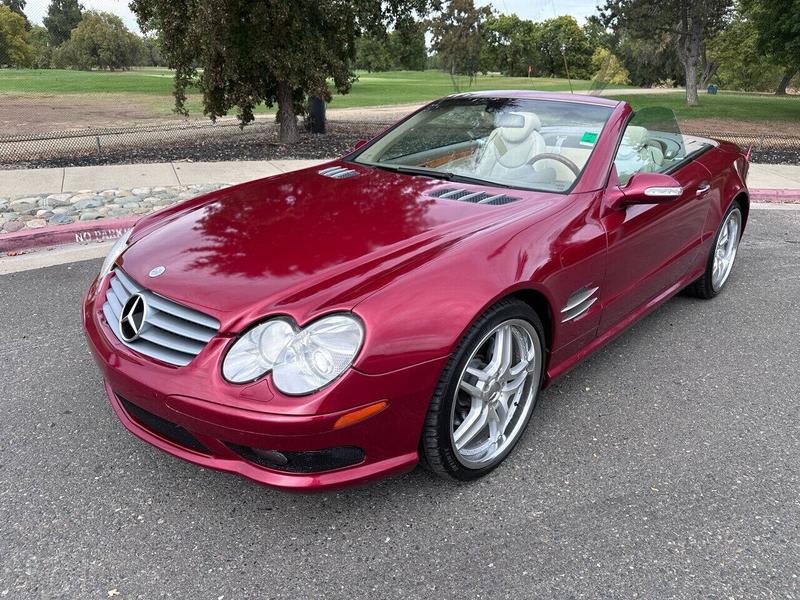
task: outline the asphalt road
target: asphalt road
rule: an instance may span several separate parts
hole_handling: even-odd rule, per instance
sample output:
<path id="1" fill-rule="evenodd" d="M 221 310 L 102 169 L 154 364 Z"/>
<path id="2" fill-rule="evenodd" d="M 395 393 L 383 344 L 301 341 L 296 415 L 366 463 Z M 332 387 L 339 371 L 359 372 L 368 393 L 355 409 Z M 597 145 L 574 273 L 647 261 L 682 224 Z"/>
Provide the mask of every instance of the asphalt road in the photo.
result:
<path id="1" fill-rule="evenodd" d="M 199 599 L 286 598 L 800 598 L 800 244 L 800 211 L 754 211 L 729 290 L 712 302 L 677 297 L 558 382 L 544 394 L 524 440 L 504 466 L 478 484 L 454 485 L 419 471 L 363 489 L 327 495 L 294 496 L 262 488 L 234 476 L 204 470 L 164 454 L 133 438 L 118 424 L 104 397 L 99 376 L 85 347 L 79 323 L 80 296 L 100 264 L 96 260 L 0 277 L 0 598 L 184 598 Z"/>

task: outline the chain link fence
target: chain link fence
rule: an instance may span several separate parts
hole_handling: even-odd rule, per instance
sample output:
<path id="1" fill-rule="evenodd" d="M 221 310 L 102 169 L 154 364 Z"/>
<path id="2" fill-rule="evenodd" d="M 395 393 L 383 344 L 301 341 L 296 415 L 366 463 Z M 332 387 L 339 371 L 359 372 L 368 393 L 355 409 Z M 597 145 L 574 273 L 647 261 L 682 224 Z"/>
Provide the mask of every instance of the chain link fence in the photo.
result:
<path id="1" fill-rule="evenodd" d="M 215 160 L 301 158 L 327 158 L 347 152 L 358 139 L 373 137 L 393 122 L 388 120 L 360 120 L 340 119 L 328 121 L 327 135 L 304 134 L 300 144 L 294 147 L 281 146 L 278 142 L 277 127 L 272 117 L 262 117 L 242 129 L 236 120 L 165 122 L 133 126 L 95 128 L 87 130 L 0 136 L 0 168 L 96 164 L 119 162 L 156 162 L 164 160 Z M 767 133 L 761 134 L 713 131 L 685 126 L 683 133 L 734 142 L 744 149 L 752 148 L 753 162 L 796 162 L 800 147 L 800 136 Z"/>

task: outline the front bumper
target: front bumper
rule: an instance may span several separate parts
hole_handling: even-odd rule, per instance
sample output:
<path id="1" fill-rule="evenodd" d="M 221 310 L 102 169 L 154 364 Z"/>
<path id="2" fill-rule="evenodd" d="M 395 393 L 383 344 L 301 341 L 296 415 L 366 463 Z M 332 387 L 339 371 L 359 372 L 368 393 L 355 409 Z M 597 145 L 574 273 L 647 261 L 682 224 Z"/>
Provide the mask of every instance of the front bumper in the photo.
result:
<path id="1" fill-rule="evenodd" d="M 226 383 L 219 374 L 219 361 L 231 339 L 215 338 L 187 367 L 177 368 L 141 356 L 120 343 L 112 333 L 102 313 L 103 289 L 94 284 L 87 294 L 82 311 L 88 344 L 103 374 L 110 403 L 123 425 L 134 435 L 168 453 L 198 465 L 243 476 L 261 484 L 290 491 L 313 491 L 349 486 L 411 470 L 418 461 L 418 441 L 429 400 L 447 357 L 381 375 L 368 375 L 352 369 L 326 389 L 297 403 L 295 411 L 287 410 L 293 400 L 275 391 L 268 379 L 246 387 Z M 291 453 L 314 453 L 345 448 L 363 451 L 356 464 L 314 472 L 291 472 L 258 464 L 250 453 L 242 453 L 241 448 Z M 389 405 L 378 414 L 344 428 L 334 429 L 337 419 L 356 408 L 385 400 Z"/>

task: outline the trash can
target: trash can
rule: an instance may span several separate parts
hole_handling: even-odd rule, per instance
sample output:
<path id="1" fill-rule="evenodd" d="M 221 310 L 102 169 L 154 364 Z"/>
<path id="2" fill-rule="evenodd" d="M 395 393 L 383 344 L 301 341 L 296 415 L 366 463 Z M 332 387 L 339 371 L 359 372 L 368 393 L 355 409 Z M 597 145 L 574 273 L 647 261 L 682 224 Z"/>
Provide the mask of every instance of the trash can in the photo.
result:
<path id="1" fill-rule="evenodd" d="M 716 95 L 718 90 L 718 86 L 713 84 L 710 84 L 707 89 L 707 93 L 711 95 Z"/>

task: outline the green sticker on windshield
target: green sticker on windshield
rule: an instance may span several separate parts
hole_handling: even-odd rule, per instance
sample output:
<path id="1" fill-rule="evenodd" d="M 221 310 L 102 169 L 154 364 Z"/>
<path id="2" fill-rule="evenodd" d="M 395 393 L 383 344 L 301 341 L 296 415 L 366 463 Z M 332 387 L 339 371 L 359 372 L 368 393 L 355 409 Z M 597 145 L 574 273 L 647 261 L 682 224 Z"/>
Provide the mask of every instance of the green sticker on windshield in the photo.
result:
<path id="1" fill-rule="evenodd" d="M 581 144 L 591 145 L 595 144 L 598 138 L 598 134 L 593 132 L 584 132 L 584 133 L 581 139 Z"/>

